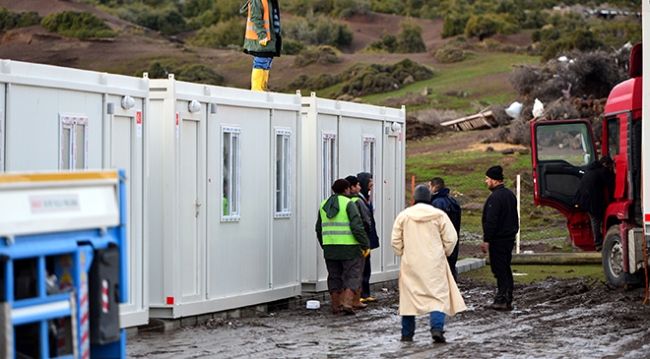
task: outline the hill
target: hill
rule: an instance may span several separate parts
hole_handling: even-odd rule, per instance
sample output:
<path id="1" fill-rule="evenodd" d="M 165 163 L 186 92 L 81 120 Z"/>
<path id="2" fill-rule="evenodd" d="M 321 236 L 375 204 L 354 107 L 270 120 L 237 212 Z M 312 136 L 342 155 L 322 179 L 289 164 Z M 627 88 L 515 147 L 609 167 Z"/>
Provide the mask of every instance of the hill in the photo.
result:
<path id="1" fill-rule="evenodd" d="M 225 78 L 226 87 L 249 88 L 252 58 L 238 50 L 226 49 L 209 49 L 190 46 L 181 41 L 190 34 L 167 37 L 122 20 L 85 4 L 72 1 L 30 0 L 0 0 L 0 6 L 16 12 L 35 11 L 41 16 L 66 10 L 89 11 L 101 18 L 114 30 L 118 31 L 118 36 L 112 39 L 101 39 L 81 40 L 63 37 L 49 32 L 38 25 L 0 32 L 0 58 L 128 75 L 133 76 L 136 72 L 146 70 L 152 61 L 170 61 L 179 65 L 191 63 L 203 64 L 212 68 Z M 342 48 L 341 63 L 322 65 L 315 64 L 302 68 L 293 67 L 294 56 L 284 55 L 274 61 L 270 82 L 273 88 L 283 88 L 300 74 L 315 75 L 323 73 L 339 73 L 355 63 L 394 63 L 406 58 L 434 68 L 440 64 L 430 53 L 411 54 L 362 54 L 356 53 L 373 41 L 380 40 L 385 33 L 394 34 L 399 32 L 399 23 L 405 19 L 401 16 L 375 13 L 362 15 L 357 15 L 341 20 L 349 26 L 355 36 L 351 45 Z M 413 19 L 421 26 L 423 39 L 429 52 L 434 51 L 449 40 L 441 39 L 442 20 Z M 495 37 L 500 42 L 526 46 L 531 41 L 528 32 L 515 35 Z M 289 19 L 291 14 L 282 14 Z"/>

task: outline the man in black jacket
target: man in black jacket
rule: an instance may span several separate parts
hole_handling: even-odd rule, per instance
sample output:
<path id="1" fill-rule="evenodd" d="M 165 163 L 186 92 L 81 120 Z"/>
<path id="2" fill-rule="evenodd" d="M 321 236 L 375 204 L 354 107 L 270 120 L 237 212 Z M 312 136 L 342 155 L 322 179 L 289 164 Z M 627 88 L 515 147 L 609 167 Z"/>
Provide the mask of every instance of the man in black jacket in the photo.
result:
<path id="1" fill-rule="evenodd" d="M 594 243 L 596 251 L 601 251 L 603 246 L 603 240 L 602 229 L 605 210 L 608 202 L 606 194 L 611 196 L 613 193 L 615 178 L 613 171 L 613 162 L 611 158 L 607 156 L 603 156 L 599 161 L 594 161 L 588 165 L 584 174 L 581 179 L 580 186 L 574 198 L 575 205 L 581 209 L 587 211 L 590 218 L 591 226 L 594 236 Z"/>
<path id="2" fill-rule="evenodd" d="M 483 209 L 482 222 L 484 237 L 482 248 L 483 253 L 489 253 L 491 270 L 497 281 L 497 293 L 493 303 L 486 307 L 490 309 L 501 310 L 512 310 L 514 284 L 511 267 L 512 253 L 515 242 L 515 237 L 519 230 L 519 220 L 517 208 L 517 200 L 513 192 L 506 188 L 503 183 L 503 170 L 501 166 L 493 166 L 487 170 L 485 179 L 488 189 L 492 192 L 487 199 Z"/>

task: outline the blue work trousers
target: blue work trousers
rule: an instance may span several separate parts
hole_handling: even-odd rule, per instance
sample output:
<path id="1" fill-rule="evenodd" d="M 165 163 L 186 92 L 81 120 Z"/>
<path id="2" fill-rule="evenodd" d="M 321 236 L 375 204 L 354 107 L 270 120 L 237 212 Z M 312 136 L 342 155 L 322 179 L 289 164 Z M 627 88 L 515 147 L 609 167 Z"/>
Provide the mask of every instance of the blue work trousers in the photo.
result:
<path id="1" fill-rule="evenodd" d="M 408 337 L 412 337 L 415 332 L 415 316 L 402 316 L 402 336 Z M 443 331 L 445 322 L 445 314 L 437 311 L 430 312 L 430 326 L 432 330 L 438 330 Z"/>
<path id="2" fill-rule="evenodd" d="M 253 69 L 255 69 L 270 70 L 272 65 L 273 59 L 272 57 L 260 57 L 254 56 L 253 67 Z"/>

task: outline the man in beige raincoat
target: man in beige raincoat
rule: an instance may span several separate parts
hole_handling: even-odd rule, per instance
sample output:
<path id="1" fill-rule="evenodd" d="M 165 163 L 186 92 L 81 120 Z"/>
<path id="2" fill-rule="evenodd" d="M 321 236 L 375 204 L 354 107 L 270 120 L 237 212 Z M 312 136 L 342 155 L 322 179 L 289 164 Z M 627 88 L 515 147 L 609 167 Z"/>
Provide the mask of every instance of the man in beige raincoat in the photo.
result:
<path id="1" fill-rule="evenodd" d="M 446 258 L 451 254 L 457 241 L 456 231 L 446 212 L 429 205 L 430 191 L 426 185 L 418 185 L 414 192 L 415 205 L 403 210 L 396 218 L 392 232 L 392 247 L 396 255 L 402 257 L 399 280 L 399 313 L 402 317 L 402 341 L 412 341 L 415 330 L 415 316 L 430 313 L 430 331 L 434 342 L 445 342 L 444 331 L 445 315 L 453 315 L 467 308 L 454 279 Z"/>

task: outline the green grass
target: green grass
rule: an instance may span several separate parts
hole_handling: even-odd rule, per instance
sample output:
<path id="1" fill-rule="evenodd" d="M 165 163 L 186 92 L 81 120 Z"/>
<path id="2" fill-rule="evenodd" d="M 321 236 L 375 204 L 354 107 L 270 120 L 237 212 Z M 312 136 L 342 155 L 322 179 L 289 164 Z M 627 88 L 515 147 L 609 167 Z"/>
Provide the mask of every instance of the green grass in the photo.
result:
<path id="1" fill-rule="evenodd" d="M 413 155 L 409 154 L 424 151 L 428 148 L 434 149 L 447 141 L 453 141 L 463 133 L 445 133 L 446 138 L 438 138 L 407 142 L 406 173 L 407 184 L 415 176 L 416 184 L 427 183 L 430 178 L 440 176 L 444 179 L 452 194 L 461 204 L 463 208 L 461 231 L 461 239 L 471 239 L 482 238 L 482 228 L 481 221 L 483 204 L 490 193 L 485 184 L 485 170 L 491 166 L 499 164 L 504 168 L 505 185 L 516 193 L 516 178 L 519 174 L 521 178 L 520 193 L 520 233 L 522 241 L 555 238 L 561 238 L 559 242 L 568 235 L 565 218 L 557 211 L 549 207 L 535 207 L 533 199 L 532 167 L 530 155 L 515 154 L 506 156 L 500 153 L 469 150 L 427 153 Z M 406 191 L 406 203 L 411 203 L 411 189 L 409 185 Z"/>
<path id="2" fill-rule="evenodd" d="M 547 277 L 562 278 L 589 278 L 606 282 L 602 266 L 598 265 L 512 265 L 514 282 L 520 284 L 544 281 Z M 489 266 L 459 274 L 461 277 L 465 276 L 484 281 L 490 284 L 496 284 L 496 280 L 493 275 Z"/>
<path id="3" fill-rule="evenodd" d="M 536 56 L 496 53 L 482 53 L 461 62 L 450 64 L 439 64 L 434 69 L 434 78 L 407 85 L 395 91 L 380 94 L 376 94 L 362 97 L 364 103 L 381 104 L 385 99 L 404 97 L 408 92 L 419 93 L 426 88 L 432 88 L 432 94 L 428 96 L 434 103 L 428 107 L 442 109 L 455 109 L 465 112 L 478 110 L 473 103 L 483 106 L 491 104 L 500 104 L 510 100 L 516 96 L 510 86 L 503 78 L 494 76 L 500 74 L 509 74 L 512 70 L 512 66 L 516 64 L 530 64 L 539 63 L 540 57 Z M 468 93 L 467 97 L 460 97 L 443 95 L 451 91 L 463 91 Z M 334 86 L 318 92 L 324 94 L 337 91 L 340 86 Z"/>

